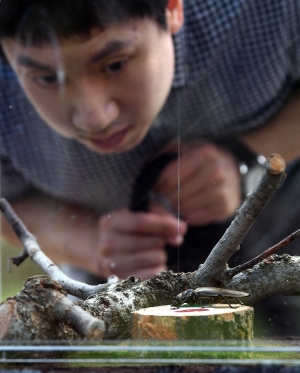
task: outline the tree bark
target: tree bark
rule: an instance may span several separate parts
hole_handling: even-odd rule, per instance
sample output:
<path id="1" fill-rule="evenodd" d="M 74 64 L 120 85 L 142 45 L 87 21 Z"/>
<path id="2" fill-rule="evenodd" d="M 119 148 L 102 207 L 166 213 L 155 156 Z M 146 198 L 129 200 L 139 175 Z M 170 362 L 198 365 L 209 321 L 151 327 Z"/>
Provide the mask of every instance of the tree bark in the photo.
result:
<path id="1" fill-rule="evenodd" d="M 58 283 L 47 276 L 35 276 L 27 280 L 21 292 L 12 298 L 9 298 L 0 305 L 0 340 L 63 340 L 70 339 L 75 340 L 80 338 L 95 339 L 101 339 L 104 331 L 104 325 L 102 321 L 94 318 L 74 304 L 66 297 L 66 293 Z"/>

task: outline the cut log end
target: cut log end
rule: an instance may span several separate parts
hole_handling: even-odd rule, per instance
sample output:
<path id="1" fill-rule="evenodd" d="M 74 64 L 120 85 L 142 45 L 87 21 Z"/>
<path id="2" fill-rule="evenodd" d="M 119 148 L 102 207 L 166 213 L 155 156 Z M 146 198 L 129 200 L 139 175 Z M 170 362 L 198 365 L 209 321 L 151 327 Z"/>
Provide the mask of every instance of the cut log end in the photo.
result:
<path id="1" fill-rule="evenodd" d="M 281 155 L 274 153 L 273 153 L 269 156 L 268 160 L 269 168 L 269 172 L 273 175 L 275 175 L 280 174 L 284 172 L 286 168 L 286 164 L 285 161 Z"/>
<path id="2" fill-rule="evenodd" d="M 132 338 L 145 340 L 215 340 L 249 340 L 253 339 L 253 308 L 248 306 L 234 305 L 235 309 L 223 304 L 219 304 L 212 307 L 184 307 L 177 309 L 171 309 L 170 306 L 163 306 L 141 309 L 132 313 L 133 324 L 132 329 Z"/>

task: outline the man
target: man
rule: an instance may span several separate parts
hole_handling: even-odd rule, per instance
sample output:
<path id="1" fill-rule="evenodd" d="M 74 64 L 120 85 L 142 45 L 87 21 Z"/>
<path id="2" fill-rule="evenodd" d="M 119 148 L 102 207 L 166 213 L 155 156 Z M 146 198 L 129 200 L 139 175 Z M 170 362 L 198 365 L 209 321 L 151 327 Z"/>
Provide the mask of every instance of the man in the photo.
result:
<path id="1" fill-rule="evenodd" d="M 37 236 L 45 251 L 53 260 L 70 264 L 105 278 L 114 273 L 122 278 L 132 274 L 148 278 L 166 268 L 166 245 L 173 246 L 173 254 L 185 239 L 187 227 L 214 225 L 213 229 L 232 217 L 241 202 L 239 163 L 244 160 L 224 139 L 230 137 L 238 138 L 257 154 L 279 153 L 290 163 L 299 156 L 298 138 L 295 134 L 298 97 L 293 90 L 299 78 L 299 39 L 297 33 L 299 11 L 298 2 L 245 0 L 203 1 L 193 0 L 121 1 L 80 1 L 20 1 L 12 6 L 8 0 L 0 2 L 0 32 L 1 44 L 7 63 L 1 63 L 1 117 L 2 195 L 8 198 L 29 229 Z M 161 172 L 153 188 L 155 199 L 150 203 L 148 212 L 129 211 L 132 188 L 142 169 L 156 157 L 170 152 L 179 154 Z M 14 239 L 9 227 L 3 223 L 3 236 Z M 196 268 L 199 263 L 196 252 L 192 257 Z M 177 219 L 172 210 L 182 219 Z"/>

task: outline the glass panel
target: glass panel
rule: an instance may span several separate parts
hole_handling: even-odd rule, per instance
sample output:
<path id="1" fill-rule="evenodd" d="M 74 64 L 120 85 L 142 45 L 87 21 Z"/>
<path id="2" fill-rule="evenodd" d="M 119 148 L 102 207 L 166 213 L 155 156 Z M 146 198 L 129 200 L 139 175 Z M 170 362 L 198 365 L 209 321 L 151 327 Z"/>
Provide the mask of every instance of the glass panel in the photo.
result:
<path id="1" fill-rule="evenodd" d="M 110 275 L 150 278 L 164 269 L 187 272 L 196 271 L 222 237 L 247 195 L 258 184 L 266 158 L 272 153 L 280 153 L 287 161 L 287 179 L 260 215 L 237 251 L 228 262 L 231 268 L 260 254 L 299 228 L 300 170 L 299 156 L 300 9 L 298 0 L 235 0 L 136 1 L 91 0 L 70 2 L 17 2 L 13 8 L 8 0 L 0 0 L 0 108 L 1 194 L 12 203 L 43 249 L 70 277 L 92 285 L 106 282 Z M 255 339 L 251 345 L 228 342 L 187 341 L 175 343 L 118 341 L 95 344 L 69 342 L 73 346 L 52 342 L 0 343 L 0 363 L 2 367 L 45 363 L 78 366 L 105 364 L 195 364 L 230 365 L 279 364 L 299 365 L 299 348 L 297 340 L 286 340 L 300 335 L 299 310 L 300 304 L 297 278 L 293 284 L 293 296 L 271 294 L 255 305 Z M 1 216 L 0 267 L 0 301 L 18 293 L 28 277 L 43 273 L 29 259 L 10 272 L 7 264 L 20 250 Z M 283 250 L 291 255 L 299 255 L 299 244 L 296 240 Z M 272 276 L 270 286 L 275 282 Z"/>
<path id="2" fill-rule="evenodd" d="M 206 365 L 300 365 L 299 355 L 300 347 L 298 342 L 284 341 L 279 340 L 275 341 L 260 340 L 247 345 L 241 345 L 232 341 L 219 343 L 208 341 L 161 342 L 131 342 L 105 341 L 100 344 L 82 343 L 73 346 L 65 345 L 55 342 L 46 345 L 42 342 L 36 342 L 32 344 L 25 343 L 16 345 L 9 345 L 1 344 L 0 348 L 1 354 L 0 366 L 7 367 L 20 364 L 25 365 L 51 364 L 61 366 L 70 367 L 106 365 L 110 366 L 127 365 Z"/>

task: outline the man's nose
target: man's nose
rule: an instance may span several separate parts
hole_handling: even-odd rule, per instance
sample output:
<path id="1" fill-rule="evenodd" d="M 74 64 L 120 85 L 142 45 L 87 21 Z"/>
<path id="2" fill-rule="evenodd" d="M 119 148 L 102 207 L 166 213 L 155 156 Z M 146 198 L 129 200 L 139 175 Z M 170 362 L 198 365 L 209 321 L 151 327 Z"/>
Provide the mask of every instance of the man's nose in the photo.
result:
<path id="1" fill-rule="evenodd" d="M 77 91 L 73 114 L 73 123 L 76 128 L 77 129 L 84 132 L 93 133 L 101 132 L 115 122 L 119 115 L 119 108 L 117 103 L 112 94 L 110 87 L 103 87 L 98 84 L 83 84 Z"/>

